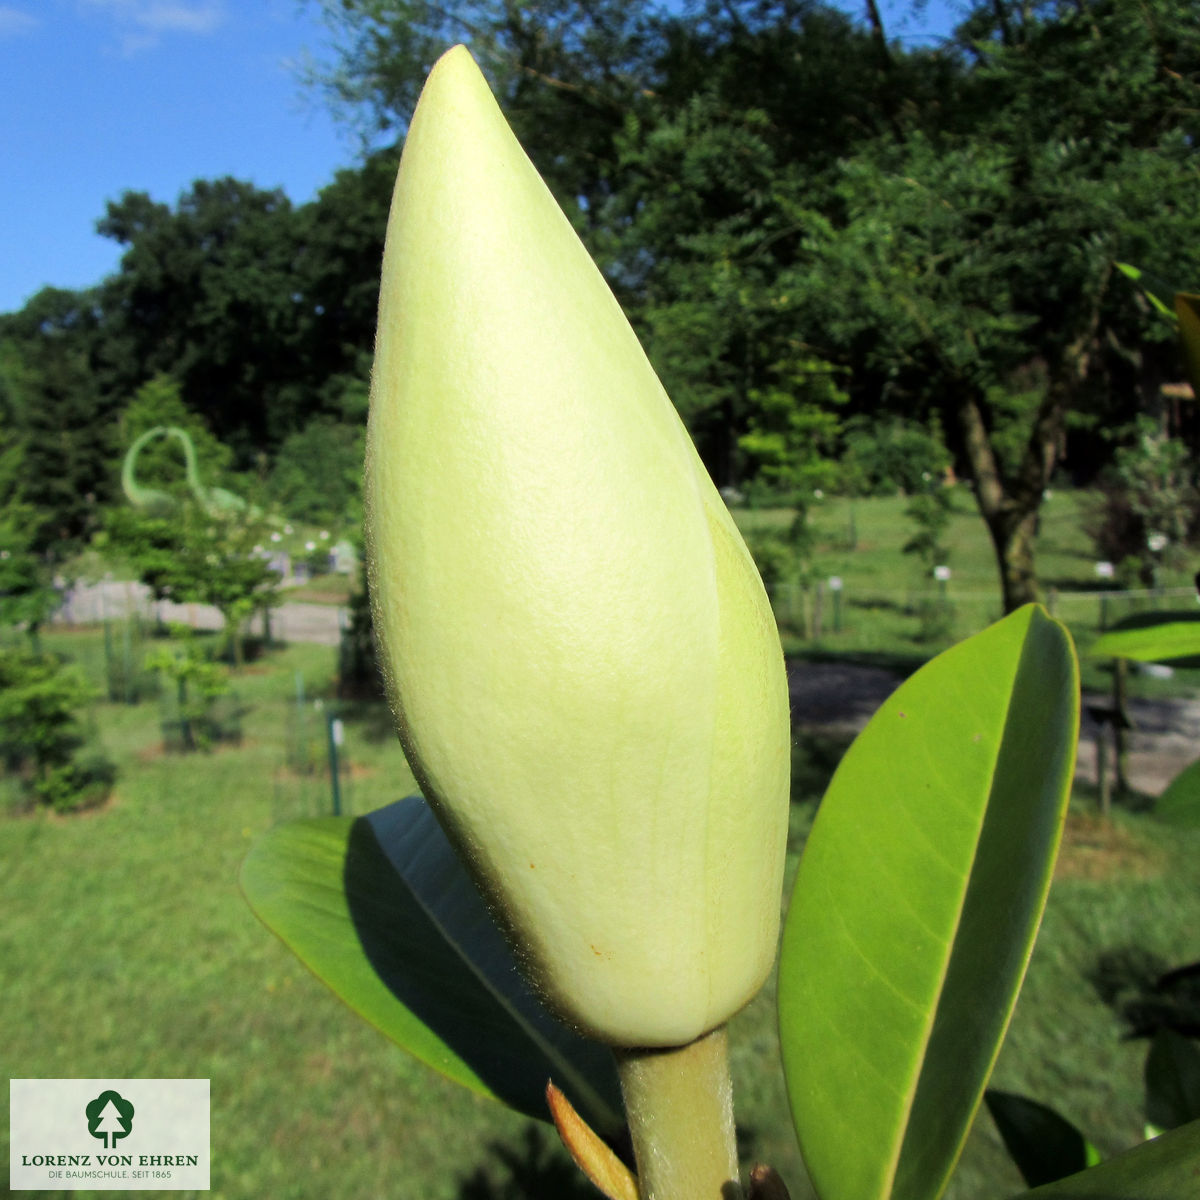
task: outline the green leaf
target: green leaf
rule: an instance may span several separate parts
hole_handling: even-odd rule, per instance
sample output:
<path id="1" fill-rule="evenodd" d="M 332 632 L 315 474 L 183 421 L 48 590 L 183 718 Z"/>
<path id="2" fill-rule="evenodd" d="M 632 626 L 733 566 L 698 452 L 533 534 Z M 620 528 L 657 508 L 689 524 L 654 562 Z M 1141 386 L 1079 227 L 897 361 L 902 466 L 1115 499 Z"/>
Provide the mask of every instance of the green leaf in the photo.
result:
<path id="1" fill-rule="evenodd" d="M 791 1106 L 804 1157 L 822 1200 L 933 1200 L 944 1188 L 995 1060 L 1033 944 L 1060 839 L 1078 732 L 1078 669 L 1066 629 L 1032 604 L 938 657 L 915 674 L 888 699 L 845 756 L 822 803 L 800 865 L 784 933 L 779 984 L 781 1044 Z"/>
<path id="2" fill-rule="evenodd" d="M 1200 759 L 1188 766 L 1175 777 L 1161 795 L 1155 805 L 1154 812 L 1157 817 L 1167 823 L 1183 827 L 1200 827 Z"/>
<path id="3" fill-rule="evenodd" d="M 1119 626 L 1101 635 L 1090 647 L 1089 654 L 1093 657 L 1121 657 L 1142 661 L 1164 661 L 1200 655 L 1200 614 L 1173 613 L 1139 614 L 1122 622 Z"/>
<path id="4" fill-rule="evenodd" d="M 414 1056 L 456 1082 L 538 1119 L 549 1120 L 543 1089 L 551 1077 L 598 1133 L 610 1134 L 623 1126 L 615 1066 L 607 1049 L 577 1036 L 548 1014 L 527 987 L 506 944 L 422 797 L 412 796 L 363 817 L 303 819 L 274 828 L 254 846 L 241 869 L 242 888 L 255 914 L 325 983 L 356 1012 Z"/>
<path id="5" fill-rule="evenodd" d="M 1176 314 L 1169 302 L 1174 290 L 1161 279 L 1148 274 L 1141 269 L 1123 262 L 1113 263 L 1121 273 L 1141 287 L 1143 293 L 1157 312 L 1172 323 L 1176 323 Z"/>
<path id="6" fill-rule="evenodd" d="M 1200 1119 L 1200 1049 L 1193 1040 L 1165 1027 L 1157 1033 L 1152 1041 L 1145 1065 L 1146 1109 L 1148 1120 L 1159 1129 L 1172 1129 Z"/>
<path id="7" fill-rule="evenodd" d="M 1049 1107 L 1020 1095 L 989 1089 L 984 1094 L 985 1101 L 1005 1145 L 1027 1184 L 1033 1187 L 1058 1180 L 1085 1169 L 1099 1159 L 1098 1153 L 1073 1124 Z"/>
<path id="8" fill-rule="evenodd" d="M 1180 336 L 1185 364 L 1189 381 L 1196 392 L 1200 396 L 1200 295 L 1184 293 L 1177 293 L 1174 297 L 1175 312 L 1178 318 Z"/>
<path id="9" fill-rule="evenodd" d="M 1189 1200 L 1200 1195 L 1200 1120 L 1148 1141 L 1112 1159 L 1063 1180 L 1023 1193 L 1013 1200 Z"/>

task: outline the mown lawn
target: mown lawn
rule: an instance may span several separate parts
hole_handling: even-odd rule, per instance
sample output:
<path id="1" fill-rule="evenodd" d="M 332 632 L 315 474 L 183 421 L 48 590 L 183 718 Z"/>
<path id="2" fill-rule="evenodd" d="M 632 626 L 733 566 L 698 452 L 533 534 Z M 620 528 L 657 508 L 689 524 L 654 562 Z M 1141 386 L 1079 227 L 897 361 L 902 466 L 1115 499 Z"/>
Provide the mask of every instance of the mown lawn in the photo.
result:
<path id="1" fill-rule="evenodd" d="M 0 820 L 0 968 L 5 982 L 0 1017 L 0 1058 L 9 1077 L 206 1077 L 212 1079 L 213 1196 L 268 1197 L 459 1196 L 461 1183 L 482 1166 L 502 1176 L 490 1144 L 519 1145 L 525 1122 L 440 1080 L 359 1021 L 301 967 L 252 917 L 237 888 L 238 867 L 252 840 L 279 819 L 329 805 L 325 779 L 294 776 L 286 762 L 296 670 L 304 672 L 310 698 L 328 687 L 332 652 L 297 646 L 250 667 L 237 683 L 249 705 L 243 745 L 182 757 L 162 754 L 157 705 L 101 706 L 96 716 L 105 745 L 122 767 L 117 793 L 105 809 L 75 817 L 25 816 Z M 363 812 L 411 790 L 411 778 L 395 741 L 356 721 L 348 727 L 349 803 Z M 94 660 L 95 635 L 47 639 L 59 649 L 79 642 Z"/>
<path id="2" fill-rule="evenodd" d="M 902 550 L 918 529 L 906 512 L 910 500 L 902 496 L 859 499 L 829 496 L 811 509 L 809 519 L 816 536 L 812 559 L 814 580 L 842 577 L 848 618 L 856 607 L 871 611 L 866 601 L 888 598 L 905 601 L 938 594 L 937 584 L 929 578 L 917 557 Z M 1105 585 L 1096 576 L 1096 554 L 1084 527 L 1097 502 L 1095 493 L 1067 489 L 1053 492 L 1043 505 L 1036 554 L 1038 576 L 1043 588 L 1055 590 L 1066 619 L 1080 621 L 1098 618 L 1098 593 Z M 947 591 L 950 601 L 965 608 L 968 615 L 1000 615 L 999 579 L 992 546 L 970 490 L 961 483 L 951 490 L 951 519 L 943 539 L 948 550 L 944 563 L 952 569 Z M 794 515 L 789 509 L 738 509 L 733 512 L 742 531 L 768 530 L 785 531 Z M 1165 572 L 1161 583 L 1166 587 L 1191 586 L 1189 571 Z M 877 643 L 885 630 L 864 618 L 855 623 L 864 637 Z"/>
<path id="3" fill-rule="evenodd" d="M 807 597 L 796 584 L 781 583 L 770 590 L 785 649 L 791 657 L 880 663 L 906 674 L 935 653 L 981 629 L 1002 615 L 999 577 L 990 539 L 968 487 L 953 488 L 951 520 L 944 536 L 951 575 L 943 593 L 915 556 L 902 550 L 918 528 L 905 511 L 910 501 L 901 496 L 852 500 L 830 496 L 811 509 L 810 521 L 815 533 L 810 586 Z M 1154 607 L 1197 612 L 1191 569 L 1162 574 L 1162 597 L 1131 597 L 1096 577 L 1096 555 L 1084 527 L 1097 501 L 1094 492 L 1056 489 L 1043 505 L 1035 562 L 1046 602 L 1070 628 L 1082 653 L 1102 629 L 1133 611 Z M 739 509 L 733 514 L 743 532 L 785 531 L 794 517 L 790 509 Z M 1182 671 L 1169 683 L 1136 678 L 1132 695 L 1189 694 L 1200 689 L 1200 671 Z M 1092 661 L 1083 654 L 1084 687 L 1101 690 L 1109 688 L 1108 664 Z M 842 580 L 840 629 L 835 628 L 835 601 L 827 583 L 832 576 Z M 822 584 L 819 630 L 812 628 L 817 584 Z"/>
<path id="4" fill-rule="evenodd" d="M 329 809 L 324 763 L 325 716 L 334 656 L 328 648 L 294 646 L 251 663 L 235 683 L 246 710 L 242 743 L 188 756 L 163 754 L 157 704 L 96 706 L 95 729 L 122 770 L 115 797 L 100 811 L 69 818 L 42 814 L 0 817 L 0 968 L 5 984 L 0 1016 L 0 1057 L 10 1077 L 121 1076 L 208 1077 L 212 1082 L 213 1196 L 428 1200 L 591 1196 L 567 1170 L 550 1132 L 441 1081 L 354 1017 L 257 924 L 237 890 L 237 869 L 252 840 L 280 819 Z M 1166 831 L 1149 815 L 1117 811 L 1112 827 L 1099 827 L 1080 798 L 1022 1001 L 996 1071 L 996 1086 L 1042 1098 L 1081 1125 L 1106 1153 L 1131 1145 L 1140 1134 L 1142 1044 L 1121 1042 L 1119 1024 L 1086 981 L 1101 951 L 1127 945 L 1144 946 L 1173 964 L 1200 959 L 1200 836 Z M 807 1195 L 779 1074 L 771 986 L 732 1025 L 735 1086 L 746 1160 L 772 1161 L 790 1181 L 796 1200 Z M 346 727 L 343 803 L 361 813 L 405 794 L 412 782 L 381 705 L 339 705 Z M 1020 1189 L 987 1115 L 980 1117 L 949 1195 L 954 1200 L 997 1200 Z M 859 505 L 860 550 L 837 562 L 848 584 L 865 592 L 873 570 L 865 548 L 901 536 L 894 505 Z M 53 634 L 46 642 L 79 658 L 99 679 L 103 640 L 92 634 Z M 793 807 L 792 872 L 816 799 L 802 793 Z M 873 626 L 888 653 L 919 659 L 931 649 Z M 1061 562 L 1076 563 L 1072 540 L 1062 537 Z M 892 544 L 892 571 L 912 567 Z M 862 637 L 870 630 L 866 608 L 856 611 Z M 1043 537 L 1058 537 L 1049 518 Z"/>

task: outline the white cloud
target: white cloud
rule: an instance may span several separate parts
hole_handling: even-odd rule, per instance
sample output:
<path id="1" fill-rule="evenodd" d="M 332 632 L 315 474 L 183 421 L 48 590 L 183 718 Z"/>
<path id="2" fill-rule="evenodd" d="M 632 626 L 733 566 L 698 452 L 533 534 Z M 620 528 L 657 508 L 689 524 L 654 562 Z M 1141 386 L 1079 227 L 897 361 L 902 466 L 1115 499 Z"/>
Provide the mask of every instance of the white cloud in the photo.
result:
<path id="1" fill-rule="evenodd" d="M 0 37 L 16 36 L 29 32 L 39 24 L 38 20 L 28 12 L 6 5 L 0 5 Z"/>
<path id="2" fill-rule="evenodd" d="M 197 34 L 212 33 L 225 19 L 223 5 L 217 0 L 153 0 L 140 6 L 136 18 L 139 25 L 150 31 L 161 32 L 183 32 Z"/>
<path id="3" fill-rule="evenodd" d="M 109 16 L 120 32 L 122 49 L 128 55 L 155 45 L 164 34 L 178 34 L 207 35 L 217 30 L 226 19 L 224 0 L 80 0 L 85 7 Z"/>

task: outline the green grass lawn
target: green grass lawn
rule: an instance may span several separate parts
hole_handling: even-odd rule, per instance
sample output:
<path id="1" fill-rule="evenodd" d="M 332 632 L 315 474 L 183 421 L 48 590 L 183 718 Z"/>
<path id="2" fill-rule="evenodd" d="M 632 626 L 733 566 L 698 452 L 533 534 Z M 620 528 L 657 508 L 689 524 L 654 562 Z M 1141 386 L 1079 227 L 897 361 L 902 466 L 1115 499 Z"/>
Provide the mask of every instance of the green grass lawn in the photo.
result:
<path id="1" fill-rule="evenodd" d="M 491 1143 L 520 1147 L 524 1121 L 445 1082 L 396 1049 L 342 1006 L 252 917 L 237 888 L 237 870 L 254 837 L 288 816 L 328 809 L 329 789 L 323 777 L 297 776 L 287 765 L 296 671 L 302 672 L 309 698 L 328 690 L 333 654 L 328 649 L 298 646 L 251 665 L 238 679 L 239 697 L 250 705 L 241 745 L 188 756 L 163 755 L 155 705 L 99 707 L 96 718 L 105 746 L 122 768 L 115 797 L 105 809 L 68 818 L 39 814 L 0 820 L 0 962 L 6 986 L 0 1013 L 0 1054 L 8 1077 L 206 1077 L 212 1079 L 213 1196 L 240 1197 L 455 1197 L 477 1168 L 505 1177 Z M 412 781 L 400 750 L 381 719 L 347 721 L 348 805 L 365 812 L 412 790 Z M 55 649 L 80 650 L 83 661 L 96 662 L 96 634 L 48 637 Z"/>
<path id="2" fill-rule="evenodd" d="M 809 517 L 816 534 L 812 574 L 814 585 L 806 598 L 798 586 L 785 584 L 774 588 L 772 598 L 786 651 L 791 657 L 880 663 L 908 673 L 936 652 L 978 631 L 1002 615 L 999 577 L 991 542 L 968 487 L 959 484 L 953 492 L 951 521 L 944 538 L 952 574 L 944 591 L 950 617 L 942 627 L 923 625 L 922 607 L 941 600 L 939 586 L 903 547 L 917 529 L 905 512 L 909 500 L 901 496 L 852 500 L 831 496 L 813 508 Z M 1089 661 L 1085 651 L 1101 630 L 1134 610 L 1151 607 L 1197 610 L 1189 570 L 1163 574 L 1162 585 L 1169 592 L 1160 600 L 1130 598 L 1096 578 L 1094 549 L 1083 527 L 1096 495 L 1084 491 L 1058 490 L 1044 502 L 1035 562 L 1045 601 L 1069 627 L 1083 655 L 1085 688 L 1108 689 L 1109 664 Z M 786 529 L 794 518 L 791 509 L 740 510 L 733 513 L 743 533 Z M 1190 694 L 1200 690 L 1200 671 L 1180 671 L 1172 682 L 1135 679 L 1134 694 Z M 819 636 L 811 630 L 816 580 L 824 583 Z M 832 577 L 841 578 L 841 629 L 835 629 L 834 599 L 827 582 Z M 805 636 L 806 605 L 810 632 Z"/>
<path id="3" fill-rule="evenodd" d="M 342 1006 L 249 914 L 235 880 L 251 841 L 281 819 L 329 810 L 323 741 L 334 656 L 326 647 L 292 646 L 250 663 L 236 678 L 237 699 L 246 707 L 242 743 L 188 756 L 163 754 L 157 704 L 96 706 L 94 728 L 121 771 L 115 796 L 104 809 L 67 818 L 43 814 L 0 817 L 0 966 L 6 986 L 0 1013 L 0 1055 L 10 1077 L 206 1077 L 212 1079 L 213 1196 L 494 1200 L 595 1195 L 566 1169 L 552 1133 L 446 1083 L 396 1049 Z M 1118 811 L 1111 827 L 1098 826 L 1080 798 L 1026 987 L 993 1082 L 1054 1104 L 1110 1153 L 1136 1142 L 1141 1128 L 1141 1044 L 1121 1042 L 1118 1023 L 1085 980 L 1100 951 L 1136 943 L 1175 963 L 1200 959 L 1200 836 L 1167 832 L 1149 816 Z M 744 1158 L 775 1163 L 792 1185 L 795 1200 L 807 1196 L 778 1068 L 771 985 L 732 1025 L 735 1084 Z M 899 504 L 859 502 L 859 550 L 836 550 L 835 535 L 846 510 L 833 503 L 822 514 L 824 563 L 846 579 L 847 596 L 887 593 L 889 578 L 908 578 L 916 570 L 897 549 L 908 535 Z M 411 779 L 381 704 L 338 705 L 346 726 L 343 802 L 349 812 L 365 812 L 410 791 Z M 848 606 L 844 645 L 829 635 L 820 652 L 868 658 L 873 649 L 914 664 L 933 650 L 912 637 L 913 617 Z M 986 1115 L 980 1117 L 949 1195 L 954 1200 L 1000 1200 L 1020 1187 Z M 1086 584 L 1091 565 L 1070 528 L 1078 518 L 1069 495 L 1043 524 L 1047 577 Z M 963 504 L 954 525 L 956 586 L 995 590 L 994 569 Z M 101 634 L 49 634 L 45 642 L 78 658 L 98 682 L 104 662 Z M 813 813 L 815 796 L 801 794 L 794 805 L 791 874 Z M 778 514 L 755 513 L 747 521 L 781 520 Z"/>

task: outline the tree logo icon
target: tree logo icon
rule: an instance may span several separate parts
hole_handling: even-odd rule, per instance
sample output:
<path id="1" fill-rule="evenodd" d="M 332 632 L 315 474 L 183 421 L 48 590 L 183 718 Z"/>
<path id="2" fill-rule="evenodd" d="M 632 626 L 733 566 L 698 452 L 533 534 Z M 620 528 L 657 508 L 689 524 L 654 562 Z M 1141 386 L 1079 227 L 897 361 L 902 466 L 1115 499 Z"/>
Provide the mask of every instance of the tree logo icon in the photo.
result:
<path id="1" fill-rule="evenodd" d="M 85 1110 L 89 1132 L 92 1136 L 103 1140 L 106 1149 L 113 1149 L 117 1140 L 126 1137 L 132 1130 L 134 1111 L 134 1105 L 114 1090 L 106 1090 L 86 1105 Z"/>

